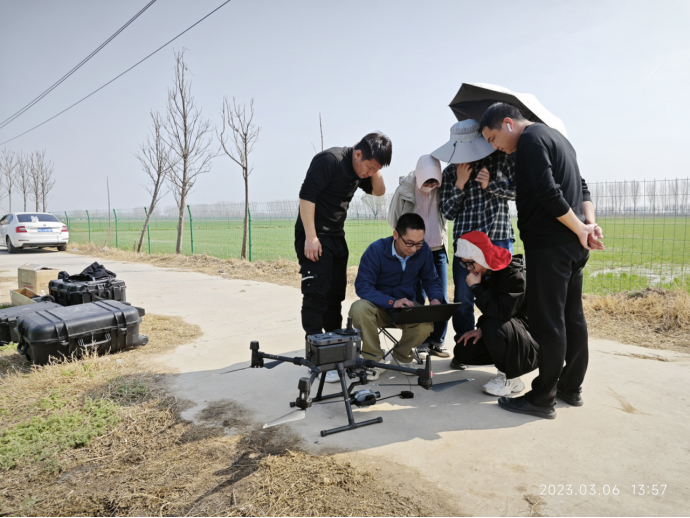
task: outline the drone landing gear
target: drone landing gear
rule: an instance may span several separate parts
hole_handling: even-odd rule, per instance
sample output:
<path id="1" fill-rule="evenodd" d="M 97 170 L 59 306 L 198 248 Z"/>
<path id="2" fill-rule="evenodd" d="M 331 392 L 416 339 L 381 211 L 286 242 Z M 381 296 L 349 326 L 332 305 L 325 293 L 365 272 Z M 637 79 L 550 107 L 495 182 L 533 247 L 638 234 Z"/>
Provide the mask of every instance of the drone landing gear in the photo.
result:
<path id="1" fill-rule="evenodd" d="M 342 392 L 324 396 L 322 395 L 325 379 L 325 373 L 322 373 L 316 398 L 313 399 L 314 402 L 341 397 L 344 399 L 348 420 L 348 424 L 344 426 L 339 427 L 328 430 L 322 430 L 320 433 L 322 437 L 340 432 L 383 422 L 381 417 L 357 423 L 354 419 L 350 401 L 352 389 L 356 386 L 364 384 L 361 380 L 353 382 L 348 390 L 345 379 L 345 370 L 342 363 L 337 363 L 336 366 L 340 380 Z"/>

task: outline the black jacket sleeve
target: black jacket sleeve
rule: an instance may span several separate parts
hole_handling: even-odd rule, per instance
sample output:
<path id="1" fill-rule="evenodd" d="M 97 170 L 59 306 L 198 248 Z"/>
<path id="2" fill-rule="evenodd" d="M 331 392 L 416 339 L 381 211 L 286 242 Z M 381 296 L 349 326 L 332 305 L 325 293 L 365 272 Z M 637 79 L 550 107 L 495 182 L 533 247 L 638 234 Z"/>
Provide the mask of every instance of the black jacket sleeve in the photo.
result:
<path id="1" fill-rule="evenodd" d="M 525 297 L 526 281 L 523 275 L 514 274 L 509 271 L 506 275 L 501 276 L 496 291 L 497 295 L 491 290 L 481 284 L 475 286 L 471 289 L 476 298 L 475 303 L 482 313 L 484 317 L 503 321 L 507 321 L 514 317 L 522 306 Z"/>

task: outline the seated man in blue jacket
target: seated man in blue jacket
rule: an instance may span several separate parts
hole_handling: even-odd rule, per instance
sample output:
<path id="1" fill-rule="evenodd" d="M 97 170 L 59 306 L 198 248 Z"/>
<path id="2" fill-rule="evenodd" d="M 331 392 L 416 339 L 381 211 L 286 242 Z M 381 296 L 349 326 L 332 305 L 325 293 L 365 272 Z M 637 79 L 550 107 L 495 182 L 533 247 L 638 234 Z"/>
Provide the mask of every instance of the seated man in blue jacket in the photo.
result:
<path id="1" fill-rule="evenodd" d="M 431 249 L 424 241 L 425 225 L 421 215 L 406 212 L 399 218 L 392 237 L 377 240 L 368 247 L 361 259 L 355 285 L 356 293 L 361 298 L 352 305 L 349 314 L 353 319 L 353 325 L 362 332 L 362 356 L 380 363 L 384 355 L 380 345 L 378 327 L 393 325 L 388 310 L 414 306 L 416 282 L 421 279 L 423 289 L 427 293 L 432 305 L 439 305 L 445 299 L 441 282 L 437 274 Z M 413 361 L 412 350 L 423 343 L 434 329 L 433 322 L 395 326 L 403 330 L 402 337 L 392 354 L 399 364 L 408 364 Z M 369 375 L 369 380 L 376 380 L 386 369 L 376 368 Z"/>

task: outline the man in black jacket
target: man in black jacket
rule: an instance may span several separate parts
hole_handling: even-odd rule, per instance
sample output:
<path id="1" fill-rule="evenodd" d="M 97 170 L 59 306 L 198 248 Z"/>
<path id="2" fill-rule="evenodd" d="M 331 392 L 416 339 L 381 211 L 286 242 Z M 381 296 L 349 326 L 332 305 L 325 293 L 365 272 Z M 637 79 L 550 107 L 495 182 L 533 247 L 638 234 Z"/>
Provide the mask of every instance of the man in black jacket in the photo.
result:
<path id="1" fill-rule="evenodd" d="M 461 265 L 468 269 L 467 284 L 475 297 L 475 303 L 482 313 L 476 329 L 463 334 L 455 347 L 451 368 L 460 370 L 465 368 L 464 364 L 477 365 L 495 365 L 498 370 L 497 376 L 484 385 L 484 391 L 494 396 L 505 396 L 525 390 L 519 376 L 537 369 L 538 345 L 530 334 L 524 307 L 525 303 L 526 277 L 524 261 L 521 255 L 511 256 L 511 252 L 492 244 L 487 235 L 481 232 L 474 231 L 464 234 L 457 242 L 457 255 Z"/>
<path id="2" fill-rule="evenodd" d="M 527 121 L 517 108 L 507 103 L 495 103 L 487 109 L 480 122 L 480 128 L 487 142 L 508 154 L 515 153 L 518 226 L 530 272 L 527 281 L 528 302 L 527 307 L 531 334 L 539 345 L 539 374 L 532 383 L 532 390 L 523 396 L 513 398 L 501 397 L 498 404 L 506 410 L 551 419 L 556 418 L 555 397 L 573 406 L 582 406 L 581 390 L 588 363 L 588 344 L 587 327 L 582 306 L 582 290 L 583 270 L 591 249 L 603 249 L 601 229 L 596 225 L 594 208 L 586 184 L 580 175 L 574 148 L 560 132 L 545 125 Z"/>
<path id="3" fill-rule="evenodd" d="M 380 169 L 390 164 L 392 152 L 392 142 L 382 133 L 370 133 L 353 147 L 331 148 L 317 154 L 312 160 L 299 194 L 299 212 L 295 227 L 295 249 L 300 266 L 303 299 L 302 310 L 302 325 L 307 335 L 329 332 L 342 327 L 342 303 L 346 294 L 347 278 L 348 248 L 345 238 L 344 225 L 349 204 L 358 188 L 369 194 L 381 197 L 385 192 L 385 186 Z"/>

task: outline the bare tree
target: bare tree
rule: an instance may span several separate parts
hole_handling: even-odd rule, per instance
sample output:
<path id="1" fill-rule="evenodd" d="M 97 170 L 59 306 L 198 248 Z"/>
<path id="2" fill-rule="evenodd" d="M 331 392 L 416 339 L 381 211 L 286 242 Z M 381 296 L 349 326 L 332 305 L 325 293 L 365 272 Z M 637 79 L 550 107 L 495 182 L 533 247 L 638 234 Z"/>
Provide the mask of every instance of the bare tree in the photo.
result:
<path id="1" fill-rule="evenodd" d="M 16 183 L 19 191 L 22 195 L 23 201 L 23 211 L 27 212 L 27 201 L 30 197 L 31 185 L 31 175 L 30 156 L 20 153 L 18 156 L 18 163 L 16 177 Z"/>
<path id="2" fill-rule="evenodd" d="M 372 215 L 374 220 L 377 220 L 381 218 L 385 218 L 387 214 L 387 200 L 385 196 L 375 196 L 367 194 L 363 194 L 361 199 L 363 204 L 368 208 Z"/>
<path id="3" fill-rule="evenodd" d="M 656 185 L 656 181 L 652 180 L 651 182 L 645 182 L 645 193 L 647 196 L 648 203 L 647 204 L 650 214 L 653 215 L 656 213 L 656 204 L 657 200 Z"/>
<path id="4" fill-rule="evenodd" d="M 151 199 L 136 251 L 140 253 L 145 234 L 151 217 L 158 203 L 169 191 L 169 187 L 165 186 L 173 165 L 170 148 L 163 139 L 163 130 L 164 122 L 160 113 L 151 111 L 150 115 L 152 120 L 152 128 L 146 142 L 140 146 L 140 152 L 135 153 L 135 157 L 140 161 L 142 168 L 148 177 L 147 183 L 144 187 L 150 195 Z"/>
<path id="5" fill-rule="evenodd" d="M 616 207 L 616 199 L 617 195 L 616 184 L 615 182 L 609 182 L 606 184 L 607 194 L 607 208 L 610 213 L 614 215 Z"/>
<path id="6" fill-rule="evenodd" d="M 175 53 L 176 63 L 174 85 L 168 92 L 167 118 L 165 124 L 165 143 L 171 149 L 174 165 L 170 170 L 168 178 L 178 207 L 178 219 L 176 253 L 181 253 L 184 222 L 184 214 L 188 196 L 192 191 L 199 175 L 210 171 L 213 154 L 209 149 L 212 141 L 211 130 L 211 121 L 204 119 L 191 92 L 191 83 L 186 76 L 188 69 L 184 59 L 184 50 Z"/>
<path id="7" fill-rule="evenodd" d="M 676 215 L 679 209 L 679 200 L 681 192 L 681 188 L 680 181 L 677 179 L 669 181 L 668 189 L 669 199 L 670 197 L 671 208 Z"/>
<path id="8" fill-rule="evenodd" d="M 640 182 L 635 180 L 630 181 L 630 188 L 629 188 L 631 200 L 633 205 L 633 210 L 635 214 L 635 212 L 641 195 Z"/>
<path id="9" fill-rule="evenodd" d="M 35 211 L 40 212 L 41 188 L 41 161 L 42 157 L 40 152 L 36 151 L 31 153 L 29 157 L 29 196 L 35 203 Z"/>
<path id="10" fill-rule="evenodd" d="M 249 106 L 249 113 L 247 113 L 246 105 L 238 106 L 234 98 L 231 105 L 224 96 L 222 110 L 223 127 L 220 134 L 216 131 L 224 153 L 241 167 L 245 190 L 245 201 L 243 235 L 241 254 L 241 259 L 247 259 L 247 254 L 249 219 L 249 176 L 253 170 L 253 165 L 249 166 L 249 158 L 258 140 L 261 128 L 253 124 L 254 112 L 254 101 L 252 97 Z M 230 131 L 230 135 L 225 135 L 226 131 Z"/>
<path id="11" fill-rule="evenodd" d="M 9 208 L 8 212 L 12 212 L 12 192 L 18 168 L 19 155 L 5 147 L 0 155 L 0 180 L 6 189 L 9 203 Z"/>
<path id="12" fill-rule="evenodd" d="M 680 181 L 680 186 L 679 190 L 680 192 L 680 210 L 681 214 L 687 214 L 688 210 L 688 191 L 690 186 L 690 182 L 686 179 Z"/>
<path id="13" fill-rule="evenodd" d="M 40 192 L 42 208 L 42 212 L 47 212 L 48 202 L 50 198 L 50 194 L 55 184 L 55 179 L 53 178 L 54 166 L 51 160 L 50 162 L 43 162 L 40 179 Z"/>
<path id="14" fill-rule="evenodd" d="M 35 212 L 46 212 L 47 208 L 47 204 L 50 197 L 50 192 L 55 185 L 55 181 L 53 177 L 54 166 L 51 161 L 46 160 L 45 154 L 45 150 L 32 152 L 28 159 L 29 163 L 28 182 L 28 190 L 29 196 L 35 203 Z"/>

